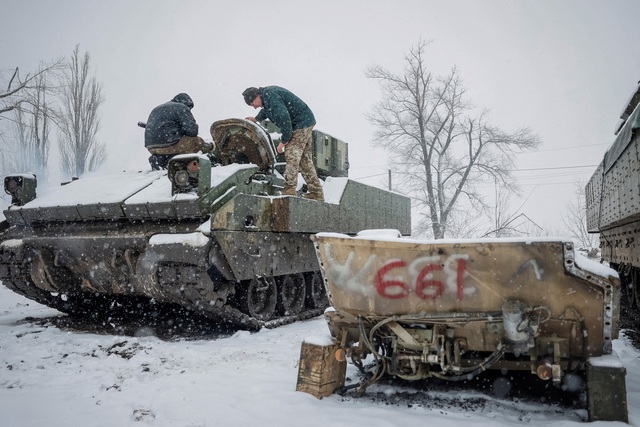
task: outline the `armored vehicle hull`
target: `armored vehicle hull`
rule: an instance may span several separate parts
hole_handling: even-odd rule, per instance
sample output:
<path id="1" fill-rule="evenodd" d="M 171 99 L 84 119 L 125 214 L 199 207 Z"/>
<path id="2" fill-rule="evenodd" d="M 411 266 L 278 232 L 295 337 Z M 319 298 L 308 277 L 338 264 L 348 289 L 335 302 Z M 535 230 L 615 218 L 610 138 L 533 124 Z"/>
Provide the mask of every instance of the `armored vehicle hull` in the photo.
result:
<path id="1" fill-rule="evenodd" d="M 360 368 L 367 356 L 374 355 L 375 372 L 359 386 L 360 393 L 384 374 L 408 380 L 434 378 L 451 381 L 467 380 L 489 369 L 530 372 L 536 381 L 547 380 L 558 386 L 568 386 L 565 379 L 598 365 L 597 360 L 612 357 L 612 340 L 618 337 L 620 285 L 616 272 L 575 254 L 572 242 L 559 240 L 489 240 L 417 241 L 386 233 L 370 232 L 354 237 L 322 232 L 313 237 L 331 306 L 325 313 L 335 345 L 339 346 L 338 358 L 347 355 Z M 608 412 L 612 407 L 626 418 L 624 368 L 608 362 L 611 381 L 590 385 L 589 398 L 603 394 L 611 397 L 611 402 L 590 407 L 594 419 L 622 419 Z"/>
<path id="2" fill-rule="evenodd" d="M 13 203 L 6 211 L 0 250 L 0 278 L 5 286 L 27 297 L 73 315 L 108 315 L 115 308 L 138 309 L 142 302 L 171 303 L 219 321 L 250 329 L 272 326 L 321 313 L 327 303 L 310 235 L 325 230 L 352 234 L 364 226 L 400 227 L 407 235 L 410 231 L 410 202 L 405 197 L 343 178 L 330 178 L 324 183 L 326 203 L 278 195 L 284 180 L 275 167 L 275 152 L 271 139 L 259 126 L 245 120 L 231 119 L 214 123 L 211 129 L 217 146 L 213 167 L 209 157 L 197 154 L 176 156 L 171 160 L 167 171 L 132 172 L 78 179 L 35 196 L 35 177 L 16 175 L 5 178 L 5 189 L 12 195 Z"/>

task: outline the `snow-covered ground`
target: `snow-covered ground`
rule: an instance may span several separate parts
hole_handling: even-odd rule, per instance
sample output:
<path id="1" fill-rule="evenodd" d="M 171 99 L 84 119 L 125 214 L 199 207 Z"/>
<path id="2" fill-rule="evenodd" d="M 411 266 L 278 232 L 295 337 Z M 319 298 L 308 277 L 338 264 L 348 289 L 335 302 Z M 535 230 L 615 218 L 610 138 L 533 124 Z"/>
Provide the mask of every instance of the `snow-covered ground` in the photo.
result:
<path id="1" fill-rule="evenodd" d="M 442 426 L 484 426 L 541 425 L 572 426 L 583 424 L 587 410 L 564 407 L 540 397 L 539 401 L 495 397 L 491 393 L 466 389 L 449 390 L 441 386 L 421 393 L 421 399 L 410 398 L 412 388 L 395 385 L 376 385 L 362 398 L 335 395 L 319 400 L 310 395 L 295 391 L 300 345 L 305 338 L 327 335 L 326 325 L 321 318 L 254 333 L 242 331 L 215 339 L 186 339 L 166 341 L 143 331 L 137 336 L 98 334 L 62 329 L 40 319 L 58 315 L 56 311 L 23 298 L 0 285 L 0 426 L 32 427 L 81 426 L 168 426 L 189 427 L 220 426 L 410 426 L 419 425 Z M 614 341 L 614 348 L 627 369 L 627 387 L 630 425 L 640 426 L 640 353 L 624 338 Z M 349 364 L 347 377 L 358 378 L 358 371 Z M 597 422 L 593 425 L 622 426 L 626 424 Z"/>

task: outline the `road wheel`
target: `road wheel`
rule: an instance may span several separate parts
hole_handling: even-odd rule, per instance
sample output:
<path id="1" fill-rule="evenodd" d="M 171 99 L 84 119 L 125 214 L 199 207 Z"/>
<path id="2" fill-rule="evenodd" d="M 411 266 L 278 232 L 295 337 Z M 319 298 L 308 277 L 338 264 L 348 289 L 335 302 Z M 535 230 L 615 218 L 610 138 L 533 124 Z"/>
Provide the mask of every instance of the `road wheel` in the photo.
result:
<path id="1" fill-rule="evenodd" d="M 315 272 L 311 274 L 310 279 L 306 282 L 308 283 L 307 294 L 307 303 L 310 308 L 321 308 L 323 309 L 329 307 L 329 302 L 322 277 L 320 272 Z"/>
<path id="2" fill-rule="evenodd" d="M 305 304 L 306 288 L 305 277 L 301 274 L 285 275 L 278 281 L 278 312 L 283 315 L 296 315 L 303 311 Z"/>
<path id="3" fill-rule="evenodd" d="M 629 300 L 631 307 L 640 308 L 640 270 L 634 267 L 630 273 L 631 279 L 629 282 L 630 289 L 629 289 L 631 297 Z M 625 284 L 622 285 L 625 286 Z"/>
<path id="4" fill-rule="evenodd" d="M 260 277 L 256 277 L 242 284 L 246 285 L 241 290 L 240 302 L 241 310 L 250 316 L 263 321 L 267 321 L 274 318 L 277 299 L 277 290 L 275 282 L 273 278 Z"/>

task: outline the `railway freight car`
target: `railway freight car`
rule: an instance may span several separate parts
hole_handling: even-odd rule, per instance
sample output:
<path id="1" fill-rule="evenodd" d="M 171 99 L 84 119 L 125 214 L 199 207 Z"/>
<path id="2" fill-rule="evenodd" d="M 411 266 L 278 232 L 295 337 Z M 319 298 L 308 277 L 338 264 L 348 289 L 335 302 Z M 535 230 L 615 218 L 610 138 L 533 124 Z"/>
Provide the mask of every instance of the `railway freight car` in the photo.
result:
<path id="1" fill-rule="evenodd" d="M 622 111 L 615 133 L 615 139 L 586 186 L 586 194 L 587 228 L 590 233 L 599 233 L 602 258 L 619 272 L 622 284 L 623 315 L 633 320 L 637 318 L 640 311 L 640 134 L 638 130 L 640 126 L 640 83 Z"/>

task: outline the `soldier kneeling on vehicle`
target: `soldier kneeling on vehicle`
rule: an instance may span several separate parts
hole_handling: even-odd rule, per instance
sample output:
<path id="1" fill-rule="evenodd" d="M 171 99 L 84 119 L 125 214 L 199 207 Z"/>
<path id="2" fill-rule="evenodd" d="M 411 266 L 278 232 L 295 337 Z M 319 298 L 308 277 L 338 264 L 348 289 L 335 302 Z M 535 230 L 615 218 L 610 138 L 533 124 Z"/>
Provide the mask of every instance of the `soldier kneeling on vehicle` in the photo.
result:
<path id="1" fill-rule="evenodd" d="M 206 142 L 198 136 L 198 126 L 191 111 L 194 106 L 193 100 L 187 93 L 180 93 L 171 100 L 156 107 L 152 110 L 146 123 L 138 123 L 138 125 L 145 128 L 145 146 L 151 154 L 149 162 L 153 170 L 166 169 L 170 159 L 177 154 L 196 153 L 196 152 L 209 153 L 213 152 L 215 145 L 211 142 Z"/>

